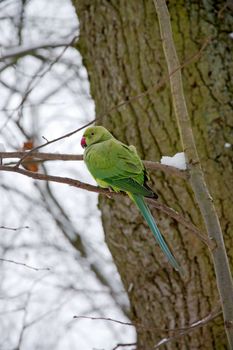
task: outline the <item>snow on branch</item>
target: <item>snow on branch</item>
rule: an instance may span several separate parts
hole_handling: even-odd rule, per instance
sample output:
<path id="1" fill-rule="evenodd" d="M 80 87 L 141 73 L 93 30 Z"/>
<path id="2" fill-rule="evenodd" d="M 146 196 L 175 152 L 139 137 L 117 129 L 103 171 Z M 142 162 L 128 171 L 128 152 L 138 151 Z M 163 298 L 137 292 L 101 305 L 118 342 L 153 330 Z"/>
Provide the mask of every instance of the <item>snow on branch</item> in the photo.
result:
<path id="1" fill-rule="evenodd" d="M 176 168 L 183 170 L 186 170 L 187 168 L 186 163 L 185 156 L 184 152 L 180 152 L 171 157 L 169 156 L 162 156 L 161 160 L 161 164 L 175 167 Z"/>

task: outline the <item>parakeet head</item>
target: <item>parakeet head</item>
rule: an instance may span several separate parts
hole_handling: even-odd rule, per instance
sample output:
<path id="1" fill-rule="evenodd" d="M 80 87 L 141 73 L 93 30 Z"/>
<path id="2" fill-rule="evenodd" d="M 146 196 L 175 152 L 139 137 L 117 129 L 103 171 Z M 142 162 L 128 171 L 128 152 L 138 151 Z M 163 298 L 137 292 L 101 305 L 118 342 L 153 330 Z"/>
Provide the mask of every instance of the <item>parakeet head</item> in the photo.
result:
<path id="1" fill-rule="evenodd" d="M 81 146 L 84 148 L 93 144 L 94 144 L 108 140 L 114 137 L 112 135 L 107 129 L 101 126 L 94 126 L 86 129 L 81 140 Z"/>

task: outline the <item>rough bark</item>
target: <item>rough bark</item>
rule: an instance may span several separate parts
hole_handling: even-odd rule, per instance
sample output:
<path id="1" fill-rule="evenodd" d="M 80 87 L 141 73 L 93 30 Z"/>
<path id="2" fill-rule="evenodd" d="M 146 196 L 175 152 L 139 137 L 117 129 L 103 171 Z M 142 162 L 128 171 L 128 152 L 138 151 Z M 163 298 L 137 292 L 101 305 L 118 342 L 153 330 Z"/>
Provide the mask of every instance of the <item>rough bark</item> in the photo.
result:
<path id="1" fill-rule="evenodd" d="M 147 89 L 157 82 L 166 73 L 166 68 L 153 1 L 114 1 L 74 0 L 80 23 L 80 37 L 78 48 L 83 56 L 83 61 L 88 71 L 91 84 L 91 92 L 96 104 L 96 110 L 100 123 L 107 127 L 118 138 L 124 142 L 135 145 L 143 159 L 159 160 L 162 155 L 171 155 L 181 150 L 177 127 L 172 109 L 169 85 L 151 93 L 108 115 L 103 116 L 112 106 Z M 100 198 L 100 204 L 107 243 L 111 251 L 130 300 L 132 321 L 142 324 L 137 330 L 138 349 L 150 349 L 167 334 L 152 330 L 157 327 L 164 328 L 182 327 L 207 315 L 217 303 L 218 299 L 213 266 L 208 250 L 199 240 L 188 234 L 186 229 L 154 209 L 153 213 L 165 237 L 187 273 L 186 278 L 182 278 L 169 266 L 137 210 L 128 199 L 116 200 Z M 233 123 L 232 110 L 232 86 L 231 79 L 233 75 L 232 54 L 233 40 L 229 37 L 233 22 L 232 12 L 227 8 L 218 17 L 218 12 L 224 6 L 224 2 L 192 0 L 194 1 L 171 1 L 169 7 L 175 41 L 181 63 L 200 49 L 203 41 L 211 35 L 212 40 L 199 60 L 188 65 L 183 72 L 185 91 L 198 150 L 209 188 L 216 204 L 222 227 L 229 257 L 232 264 L 232 227 L 233 221 L 232 206 L 233 188 L 232 165 L 233 147 L 226 148 L 224 143 L 233 143 L 232 136 Z M 158 171 L 152 174 L 152 183 L 162 202 L 185 214 L 194 224 L 203 229 L 203 225 L 191 190 L 185 180 L 165 175 Z M 221 317 L 204 327 L 165 346 L 166 349 L 226 349 L 226 340 Z"/>

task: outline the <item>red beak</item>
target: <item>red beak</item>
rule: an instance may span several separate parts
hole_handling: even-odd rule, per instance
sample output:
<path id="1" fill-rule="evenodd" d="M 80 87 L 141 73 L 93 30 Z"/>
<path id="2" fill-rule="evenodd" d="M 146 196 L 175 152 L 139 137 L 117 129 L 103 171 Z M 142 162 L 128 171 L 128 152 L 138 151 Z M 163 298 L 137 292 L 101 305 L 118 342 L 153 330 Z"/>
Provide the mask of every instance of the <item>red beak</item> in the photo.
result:
<path id="1" fill-rule="evenodd" d="M 81 142 L 82 149 L 83 147 L 84 149 L 87 145 L 86 146 L 86 141 L 85 137 L 82 137 Z"/>

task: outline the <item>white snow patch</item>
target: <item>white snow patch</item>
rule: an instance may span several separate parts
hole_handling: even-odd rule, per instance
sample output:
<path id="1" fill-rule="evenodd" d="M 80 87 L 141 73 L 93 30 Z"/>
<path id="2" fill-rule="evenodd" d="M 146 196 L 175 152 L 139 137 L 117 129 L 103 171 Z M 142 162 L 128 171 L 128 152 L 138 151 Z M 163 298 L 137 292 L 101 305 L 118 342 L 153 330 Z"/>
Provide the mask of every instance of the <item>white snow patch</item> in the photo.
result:
<path id="1" fill-rule="evenodd" d="M 161 164 L 172 166 L 182 170 L 185 170 L 187 168 L 185 158 L 185 156 L 183 152 L 175 154 L 173 157 L 166 156 L 162 156 L 161 160 Z"/>
<path id="2" fill-rule="evenodd" d="M 225 143 L 224 146 L 225 148 L 229 148 L 233 145 L 229 143 Z"/>

